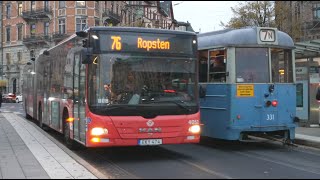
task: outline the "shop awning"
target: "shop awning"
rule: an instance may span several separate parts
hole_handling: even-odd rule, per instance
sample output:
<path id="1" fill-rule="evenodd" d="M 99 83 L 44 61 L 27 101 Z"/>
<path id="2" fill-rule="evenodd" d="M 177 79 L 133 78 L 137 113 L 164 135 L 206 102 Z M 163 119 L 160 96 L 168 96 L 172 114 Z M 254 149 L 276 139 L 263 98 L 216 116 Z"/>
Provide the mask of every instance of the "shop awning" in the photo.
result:
<path id="1" fill-rule="evenodd" d="M 0 87 L 6 87 L 7 83 L 7 80 L 0 80 Z"/>

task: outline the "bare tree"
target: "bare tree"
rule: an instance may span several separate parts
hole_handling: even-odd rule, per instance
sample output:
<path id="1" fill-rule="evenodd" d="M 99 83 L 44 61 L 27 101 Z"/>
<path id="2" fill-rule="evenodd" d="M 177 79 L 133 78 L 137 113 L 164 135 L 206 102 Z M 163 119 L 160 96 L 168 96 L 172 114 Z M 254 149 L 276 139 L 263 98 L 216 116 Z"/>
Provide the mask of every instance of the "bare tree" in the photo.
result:
<path id="1" fill-rule="evenodd" d="M 234 8 L 232 7 L 231 9 L 234 15 L 228 23 L 226 24 L 220 21 L 220 26 L 224 27 L 225 28 L 240 28 L 248 26 L 270 27 L 274 27 L 276 26 L 275 22 L 274 3 L 275 2 L 269 1 L 244 1 L 246 2 L 241 2 Z"/>

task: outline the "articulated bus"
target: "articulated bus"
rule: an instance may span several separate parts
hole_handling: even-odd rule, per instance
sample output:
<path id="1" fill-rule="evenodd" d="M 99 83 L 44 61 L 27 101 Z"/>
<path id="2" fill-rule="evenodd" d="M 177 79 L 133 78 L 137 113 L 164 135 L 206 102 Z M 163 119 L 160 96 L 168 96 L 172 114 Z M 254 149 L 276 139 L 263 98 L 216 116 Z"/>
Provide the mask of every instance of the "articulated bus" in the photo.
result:
<path id="1" fill-rule="evenodd" d="M 202 132 L 202 136 L 227 140 L 231 140 L 250 141 L 250 135 L 262 135 L 276 139 L 280 139 L 289 144 L 295 137 L 295 122 L 298 120 L 296 116 L 296 97 L 294 48 L 294 44 L 292 39 L 289 35 L 274 28 L 255 27 L 256 28 L 230 29 L 200 34 L 198 36 L 199 66 L 200 105 L 201 121 L 204 125 Z"/>
<path id="2" fill-rule="evenodd" d="M 23 96 L 25 104 L 26 117 L 36 119 L 40 127 L 50 128 L 64 134 L 66 143 L 69 148 L 75 148 L 80 144 L 87 147 L 127 146 L 193 143 L 198 143 L 200 139 L 200 117 L 198 97 L 197 48 L 197 38 L 195 33 L 157 29 L 126 27 L 91 27 L 84 31 L 78 32 L 51 48 L 43 52 L 35 61 L 34 66 L 27 66 L 24 73 Z"/>

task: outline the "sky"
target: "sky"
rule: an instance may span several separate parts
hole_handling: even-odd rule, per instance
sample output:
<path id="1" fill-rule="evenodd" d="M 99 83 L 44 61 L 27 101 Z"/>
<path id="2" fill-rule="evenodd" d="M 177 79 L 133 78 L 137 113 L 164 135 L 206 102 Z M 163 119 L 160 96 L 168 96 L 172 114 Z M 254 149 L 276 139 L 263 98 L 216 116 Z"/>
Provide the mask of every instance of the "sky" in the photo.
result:
<path id="1" fill-rule="evenodd" d="M 233 15 L 230 7 L 236 7 L 239 3 L 239 1 L 172 1 L 173 7 L 174 18 L 178 21 L 187 22 L 191 23 L 192 28 L 197 32 L 203 33 L 213 31 L 221 30 L 224 28 L 220 26 L 220 21 L 227 24 Z"/>

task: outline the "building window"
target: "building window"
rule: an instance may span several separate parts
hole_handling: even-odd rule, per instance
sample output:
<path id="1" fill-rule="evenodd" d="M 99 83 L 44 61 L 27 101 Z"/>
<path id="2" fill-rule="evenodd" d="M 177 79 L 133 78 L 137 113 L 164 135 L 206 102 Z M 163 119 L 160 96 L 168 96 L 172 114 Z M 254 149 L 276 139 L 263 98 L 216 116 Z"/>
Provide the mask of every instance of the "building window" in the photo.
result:
<path id="1" fill-rule="evenodd" d="M 314 18 L 316 19 L 320 19 L 320 3 L 316 3 L 318 4 L 313 4 L 313 10 Z"/>
<path id="2" fill-rule="evenodd" d="M 95 19 L 95 26 L 99 26 L 100 25 L 99 21 L 100 23 L 100 19 L 96 18 Z"/>
<path id="3" fill-rule="evenodd" d="M 45 11 L 49 11 L 49 1 L 44 1 L 44 7 Z"/>
<path id="4" fill-rule="evenodd" d="M 59 9 L 64 8 L 65 8 L 66 4 L 65 6 L 65 1 L 59 1 Z"/>
<path id="5" fill-rule="evenodd" d="M 99 10 L 99 1 L 95 1 L 95 9 L 98 10 Z"/>
<path id="6" fill-rule="evenodd" d="M 22 53 L 20 52 L 17 53 L 17 58 L 18 62 L 21 62 L 22 60 Z"/>
<path id="7" fill-rule="evenodd" d="M 49 22 L 44 22 L 44 35 L 47 36 L 49 35 Z"/>
<path id="8" fill-rule="evenodd" d="M 11 28 L 12 27 L 7 27 L 6 30 L 6 41 L 9 42 L 10 42 Z"/>
<path id="9" fill-rule="evenodd" d="M 86 19 L 80 18 L 76 18 L 76 31 L 80 31 L 84 29 L 86 27 L 87 21 Z"/>
<path id="10" fill-rule="evenodd" d="M 110 8 L 112 13 L 114 9 L 114 1 L 111 2 L 111 7 Z"/>
<path id="11" fill-rule="evenodd" d="M 17 28 L 17 40 L 22 40 L 22 25 L 18 25 Z"/>
<path id="12" fill-rule="evenodd" d="M 22 14 L 23 5 L 22 2 L 19 2 L 18 5 L 18 15 L 21 16 Z"/>
<path id="13" fill-rule="evenodd" d="M 9 19 L 10 19 L 11 15 L 11 5 L 7 5 L 6 8 L 6 18 Z"/>
<path id="14" fill-rule="evenodd" d="M 65 34 L 65 19 L 59 19 L 59 34 Z"/>
<path id="15" fill-rule="evenodd" d="M 86 2 L 84 1 L 76 1 L 76 7 L 81 8 L 85 8 L 86 6 Z"/>
<path id="16" fill-rule="evenodd" d="M 36 25 L 35 24 L 31 24 L 30 27 L 30 35 L 33 36 L 35 35 L 36 31 Z"/>
<path id="17" fill-rule="evenodd" d="M 36 1 L 31 1 L 31 11 L 35 11 Z"/>
<path id="18" fill-rule="evenodd" d="M 6 53 L 7 66 L 8 65 L 10 65 L 11 64 L 10 53 Z"/>

